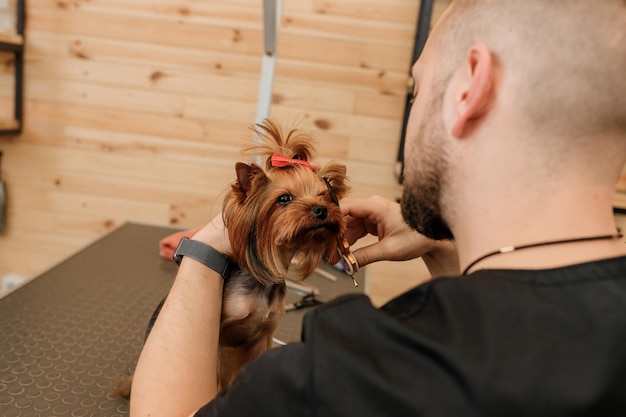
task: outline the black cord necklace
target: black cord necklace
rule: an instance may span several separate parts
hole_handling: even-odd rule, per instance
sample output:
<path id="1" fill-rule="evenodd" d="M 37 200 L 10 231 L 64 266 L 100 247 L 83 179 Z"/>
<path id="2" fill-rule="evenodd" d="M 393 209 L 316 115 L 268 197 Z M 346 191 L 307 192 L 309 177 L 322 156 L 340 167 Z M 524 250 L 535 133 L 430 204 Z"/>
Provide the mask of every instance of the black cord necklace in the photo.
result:
<path id="1" fill-rule="evenodd" d="M 567 239 L 551 241 L 515 246 L 507 246 L 486 254 L 476 259 L 467 266 L 462 273 L 462 275 L 467 275 L 468 271 L 479 262 L 489 257 L 496 255 L 534 247 L 579 242 L 600 240 L 617 239 L 623 237 L 622 231 L 618 227 L 617 233 L 608 235 L 603 235 L 587 237 Z"/>

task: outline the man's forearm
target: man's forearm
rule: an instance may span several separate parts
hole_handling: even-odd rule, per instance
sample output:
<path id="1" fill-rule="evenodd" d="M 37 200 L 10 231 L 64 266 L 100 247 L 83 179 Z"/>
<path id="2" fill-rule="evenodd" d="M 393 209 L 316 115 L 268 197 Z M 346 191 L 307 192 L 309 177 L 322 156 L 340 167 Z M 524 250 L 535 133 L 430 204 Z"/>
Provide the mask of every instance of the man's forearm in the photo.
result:
<path id="1" fill-rule="evenodd" d="M 223 281 L 220 275 L 193 259 L 187 257 L 182 260 L 177 277 L 140 356 L 134 377 L 131 398 L 131 417 L 150 416 L 188 416 L 217 395 L 217 357 L 222 297 Z"/>

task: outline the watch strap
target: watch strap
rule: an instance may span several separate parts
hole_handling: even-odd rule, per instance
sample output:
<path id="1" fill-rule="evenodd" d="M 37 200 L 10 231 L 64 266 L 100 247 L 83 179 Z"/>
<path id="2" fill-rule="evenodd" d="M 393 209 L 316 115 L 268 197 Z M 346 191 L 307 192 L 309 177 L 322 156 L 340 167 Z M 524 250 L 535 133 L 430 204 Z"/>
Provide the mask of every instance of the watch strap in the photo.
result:
<path id="1" fill-rule="evenodd" d="M 173 259 L 179 266 L 183 257 L 187 256 L 200 262 L 221 275 L 223 279 L 227 279 L 231 267 L 231 263 L 228 257 L 225 256 L 210 246 L 197 240 L 190 239 L 187 237 L 183 237 L 180 241 L 176 250 L 173 256 Z"/>

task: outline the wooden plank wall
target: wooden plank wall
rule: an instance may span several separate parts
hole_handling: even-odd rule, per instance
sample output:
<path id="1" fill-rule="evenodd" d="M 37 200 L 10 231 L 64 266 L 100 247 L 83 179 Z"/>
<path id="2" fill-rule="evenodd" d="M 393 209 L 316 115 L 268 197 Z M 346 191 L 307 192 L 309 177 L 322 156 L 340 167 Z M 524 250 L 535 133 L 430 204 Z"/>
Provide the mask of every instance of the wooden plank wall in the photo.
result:
<path id="1" fill-rule="evenodd" d="M 4 153 L 2 172 L 9 186 L 8 231 L 0 237 L 0 277 L 9 272 L 32 277 L 127 220 L 190 227 L 204 223 L 219 210 L 224 189 L 233 179 L 241 145 L 250 140 L 249 125 L 254 121 L 262 47 L 262 13 L 261 0 L 27 0 L 24 130 L 21 136 L 0 138 L 0 148 Z M 399 196 L 393 167 L 396 156 L 419 0 L 285 0 L 279 43 L 275 91 L 271 115 L 286 126 L 297 126 L 316 135 L 321 162 L 333 159 L 347 163 L 355 195 L 364 196 L 376 193 L 392 198 Z M 0 110 L 6 115 L 10 109 L 12 58 L 4 53 L 0 58 Z M 439 0 L 435 14 L 440 14 L 449 1 Z"/>
<path id="2" fill-rule="evenodd" d="M 16 137 L 0 137 L 0 149 L 5 153 L 2 170 L 9 187 L 8 230 L 0 238 L 0 277 L 13 272 L 28 278 L 51 266 L 126 221 L 193 227 L 208 221 L 220 208 L 223 191 L 232 180 L 241 145 L 251 140 L 248 126 L 254 121 L 262 47 L 262 0 L 27 0 L 24 133 Z M 316 135 L 321 162 L 334 159 L 347 164 L 355 196 L 366 196 L 376 193 L 393 199 L 401 194 L 394 173 L 412 46 L 419 5 L 419 0 L 285 0 L 278 50 L 277 73 L 271 115 L 288 127 L 295 125 Z M 10 114 L 12 94 L 12 56 L 0 53 L 0 115 Z M 400 280 L 415 273 L 411 265 L 396 269 L 379 268 L 377 276 L 391 275 Z M 439 16 L 450 0 L 437 0 L 434 17 Z M 386 280 L 379 291 L 396 291 Z M 4 0 L 2 4 L 13 5 L 15 0 Z"/>
<path id="3" fill-rule="evenodd" d="M 622 210 L 626 210 L 626 164 L 623 169 L 622 174 L 616 185 L 615 202 L 615 206 L 622 209 Z"/>

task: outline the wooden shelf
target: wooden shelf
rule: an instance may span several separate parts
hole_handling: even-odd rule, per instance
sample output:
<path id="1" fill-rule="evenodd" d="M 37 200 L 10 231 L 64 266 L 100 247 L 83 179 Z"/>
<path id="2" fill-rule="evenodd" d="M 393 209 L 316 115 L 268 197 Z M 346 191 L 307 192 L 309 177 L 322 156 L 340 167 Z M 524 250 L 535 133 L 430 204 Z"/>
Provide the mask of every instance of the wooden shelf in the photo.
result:
<path id="1" fill-rule="evenodd" d="M 11 135 L 21 133 L 22 125 L 23 91 L 24 39 L 24 27 L 25 17 L 24 12 L 25 8 L 24 3 L 25 0 L 16 0 L 16 16 L 15 21 L 16 25 L 15 32 L 0 32 L 0 50 L 11 52 L 14 57 L 14 106 L 12 119 L 4 120 L 0 120 L 0 134 Z"/>
<path id="2" fill-rule="evenodd" d="M 0 46 L 18 47 L 22 47 L 24 43 L 24 38 L 21 34 L 12 33 L 0 32 Z"/>
<path id="3" fill-rule="evenodd" d="M 20 129 L 20 122 L 17 120 L 0 120 L 0 130 L 5 131 L 16 131 Z"/>

